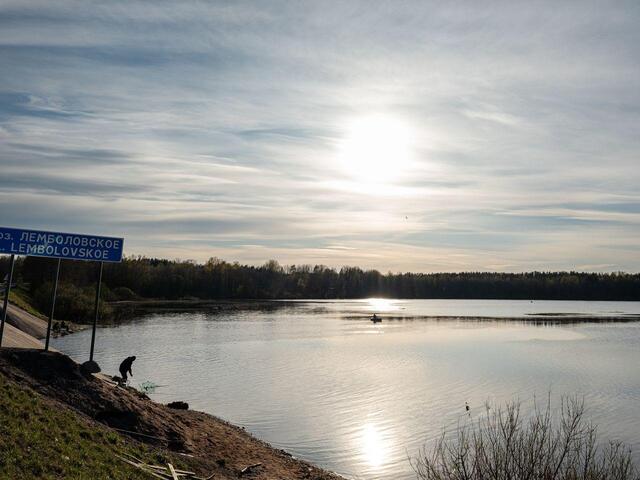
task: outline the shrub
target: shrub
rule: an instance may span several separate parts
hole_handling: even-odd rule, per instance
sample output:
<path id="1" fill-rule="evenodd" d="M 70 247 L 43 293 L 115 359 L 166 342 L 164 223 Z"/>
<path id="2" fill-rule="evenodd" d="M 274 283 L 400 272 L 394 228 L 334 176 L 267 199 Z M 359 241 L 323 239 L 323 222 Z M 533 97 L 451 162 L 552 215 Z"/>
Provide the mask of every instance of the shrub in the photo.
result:
<path id="1" fill-rule="evenodd" d="M 485 417 L 473 425 L 459 428 L 450 439 L 445 432 L 432 448 L 425 447 L 410 461 L 419 480 L 530 479 L 535 480 L 636 480 L 640 478 L 633 463 L 630 450 L 618 441 L 602 445 L 597 442 L 595 426 L 586 421 L 584 415 L 584 403 L 575 399 L 562 398 L 560 411 L 554 416 L 549 402 L 544 410 L 536 406 L 530 418 L 523 418 L 519 402 L 513 402 L 502 408 L 492 409 L 487 405 Z"/>
<path id="2" fill-rule="evenodd" d="M 70 284 L 60 283 L 58 287 L 56 298 L 55 315 L 55 319 L 71 321 L 77 323 L 91 323 L 93 320 L 95 304 L 95 288 L 87 287 L 82 289 Z M 40 286 L 34 293 L 33 298 L 36 305 L 41 311 L 46 312 L 50 311 L 51 300 L 52 284 L 48 282 Z M 112 318 L 112 309 L 103 301 L 101 301 L 99 314 L 101 320 L 108 320 Z"/>
<path id="3" fill-rule="evenodd" d="M 112 294 L 116 301 L 130 300 L 134 300 L 139 297 L 129 288 L 125 287 L 118 287 L 112 290 Z"/>

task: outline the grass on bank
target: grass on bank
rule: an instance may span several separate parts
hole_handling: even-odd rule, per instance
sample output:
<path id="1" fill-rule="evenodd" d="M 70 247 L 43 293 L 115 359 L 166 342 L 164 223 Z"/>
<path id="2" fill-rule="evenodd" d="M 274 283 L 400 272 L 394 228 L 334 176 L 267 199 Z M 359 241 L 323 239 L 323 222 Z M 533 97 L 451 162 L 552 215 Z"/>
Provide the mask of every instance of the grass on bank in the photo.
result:
<path id="1" fill-rule="evenodd" d="M 34 302 L 29 293 L 24 288 L 20 287 L 16 287 L 11 289 L 9 296 L 9 301 L 13 304 L 25 311 L 37 317 L 43 319 L 48 318 L 42 313 L 34 306 Z"/>
<path id="2" fill-rule="evenodd" d="M 127 453 L 150 463 L 162 465 L 168 461 L 162 454 L 122 437 L 106 427 L 98 425 L 68 409 L 55 406 L 36 393 L 11 381 L 0 374 L 0 479 L 24 480 L 31 479 L 58 479 L 62 478 L 77 479 L 149 479 L 148 474 L 125 463 L 115 456 Z M 178 468 L 184 468 L 179 460 L 169 459 Z"/>

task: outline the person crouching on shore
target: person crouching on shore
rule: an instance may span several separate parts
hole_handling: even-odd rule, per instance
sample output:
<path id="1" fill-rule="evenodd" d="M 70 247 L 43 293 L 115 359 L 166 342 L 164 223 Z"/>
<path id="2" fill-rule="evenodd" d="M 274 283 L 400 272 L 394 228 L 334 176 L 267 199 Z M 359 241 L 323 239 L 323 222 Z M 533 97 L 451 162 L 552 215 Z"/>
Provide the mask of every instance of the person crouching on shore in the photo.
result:
<path id="1" fill-rule="evenodd" d="M 128 374 L 133 376 L 132 371 L 132 363 L 136 360 L 136 356 L 130 356 L 125 359 L 119 366 L 119 371 L 121 375 L 123 385 L 126 384 L 128 380 Z"/>

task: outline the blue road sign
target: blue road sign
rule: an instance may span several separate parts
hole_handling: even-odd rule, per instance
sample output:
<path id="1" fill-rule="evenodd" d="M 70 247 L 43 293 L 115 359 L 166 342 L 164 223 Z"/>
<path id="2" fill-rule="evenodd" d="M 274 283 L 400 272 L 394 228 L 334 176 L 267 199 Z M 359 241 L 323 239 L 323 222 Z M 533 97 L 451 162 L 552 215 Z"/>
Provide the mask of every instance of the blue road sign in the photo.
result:
<path id="1" fill-rule="evenodd" d="M 0 254 L 10 254 L 69 259 L 108 262 L 121 262 L 124 239 L 120 238 L 98 236 L 68 233 L 41 231 L 23 229 L 0 227 Z"/>

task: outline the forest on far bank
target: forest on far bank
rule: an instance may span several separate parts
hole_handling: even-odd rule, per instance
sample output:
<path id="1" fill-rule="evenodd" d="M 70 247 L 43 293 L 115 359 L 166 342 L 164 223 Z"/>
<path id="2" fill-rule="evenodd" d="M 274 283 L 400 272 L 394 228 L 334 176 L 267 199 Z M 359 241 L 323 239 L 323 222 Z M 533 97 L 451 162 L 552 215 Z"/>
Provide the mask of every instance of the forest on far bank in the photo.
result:
<path id="1" fill-rule="evenodd" d="M 120 264 L 104 263 L 103 296 L 106 301 L 129 300 L 143 298 L 166 299 L 340 299 L 379 297 L 411 299 L 542 299 L 565 300 L 640 300 L 640 274 L 612 273 L 551 272 L 506 273 L 488 272 L 438 273 L 387 273 L 346 266 L 338 270 L 321 265 L 298 265 L 282 266 L 273 259 L 261 266 L 243 265 L 214 258 L 202 264 L 186 261 L 139 257 L 127 257 Z M 67 302 L 86 303 L 90 314 L 93 290 L 97 276 L 98 264 L 94 262 L 62 261 L 59 295 L 72 297 Z M 45 309 L 49 300 L 56 260 L 36 257 L 19 257 L 16 263 L 16 276 L 28 289 L 38 305 Z M 1 257 L 0 272 L 4 275 L 8 269 L 8 257 Z"/>

